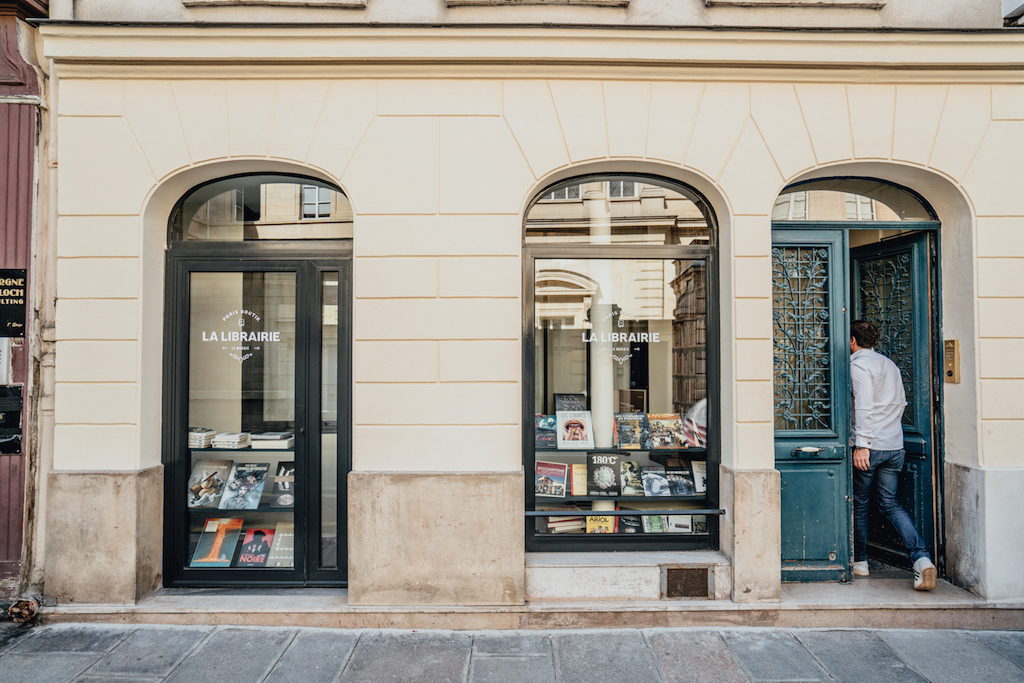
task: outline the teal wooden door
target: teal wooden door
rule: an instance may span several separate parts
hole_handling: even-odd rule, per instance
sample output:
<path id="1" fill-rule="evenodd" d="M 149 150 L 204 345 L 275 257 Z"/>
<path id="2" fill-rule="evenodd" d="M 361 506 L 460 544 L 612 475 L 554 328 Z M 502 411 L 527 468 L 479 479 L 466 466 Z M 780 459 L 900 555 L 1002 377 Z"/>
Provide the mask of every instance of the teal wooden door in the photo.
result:
<path id="1" fill-rule="evenodd" d="M 781 521 L 782 577 L 784 581 L 838 581 L 852 578 L 852 496 L 849 455 L 849 320 L 847 312 L 849 250 L 846 230 L 809 230 L 774 230 L 772 234 L 775 462 L 781 474 Z"/>
<path id="2" fill-rule="evenodd" d="M 935 234 L 922 233 L 855 249 L 851 252 L 853 319 L 865 319 L 875 324 L 882 333 L 877 350 L 894 361 L 902 373 L 908 403 L 903 420 L 906 457 L 903 471 L 899 478 L 898 501 L 914 520 L 933 558 L 937 558 L 936 497 L 933 483 L 939 481 L 934 443 L 936 394 L 934 390 L 933 366 L 935 362 L 931 331 L 932 327 L 933 293 L 931 285 L 931 264 L 936 252 Z M 869 556 L 889 564 L 910 568 L 910 564 L 900 539 L 886 519 L 876 509 L 871 510 L 869 538 Z"/>

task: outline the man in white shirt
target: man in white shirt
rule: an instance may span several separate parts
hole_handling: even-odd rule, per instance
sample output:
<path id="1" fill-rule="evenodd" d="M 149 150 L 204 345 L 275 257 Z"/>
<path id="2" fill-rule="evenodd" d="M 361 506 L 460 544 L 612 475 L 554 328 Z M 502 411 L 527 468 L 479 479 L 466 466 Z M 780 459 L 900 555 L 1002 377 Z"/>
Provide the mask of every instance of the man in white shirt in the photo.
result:
<path id="1" fill-rule="evenodd" d="M 868 513 L 872 496 L 876 499 L 880 509 L 896 529 L 914 566 L 914 589 L 930 590 L 936 586 L 936 569 L 926 550 L 925 543 L 910 517 L 896 499 L 898 476 L 904 461 L 902 418 L 907 401 L 899 368 L 888 358 L 874 351 L 880 337 L 878 329 L 871 322 L 856 320 L 851 322 L 851 379 L 853 398 L 853 420 L 854 558 L 853 573 L 857 576 L 869 576 L 867 553 Z"/>

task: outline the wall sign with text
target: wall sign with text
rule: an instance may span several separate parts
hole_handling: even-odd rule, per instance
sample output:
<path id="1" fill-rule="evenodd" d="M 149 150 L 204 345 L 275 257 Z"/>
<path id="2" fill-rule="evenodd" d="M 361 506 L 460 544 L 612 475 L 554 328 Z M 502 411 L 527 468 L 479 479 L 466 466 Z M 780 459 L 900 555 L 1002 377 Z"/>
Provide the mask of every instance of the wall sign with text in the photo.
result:
<path id="1" fill-rule="evenodd" d="M 0 269 L 0 337 L 25 337 L 27 291 L 27 271 L 23 269 Z"/>

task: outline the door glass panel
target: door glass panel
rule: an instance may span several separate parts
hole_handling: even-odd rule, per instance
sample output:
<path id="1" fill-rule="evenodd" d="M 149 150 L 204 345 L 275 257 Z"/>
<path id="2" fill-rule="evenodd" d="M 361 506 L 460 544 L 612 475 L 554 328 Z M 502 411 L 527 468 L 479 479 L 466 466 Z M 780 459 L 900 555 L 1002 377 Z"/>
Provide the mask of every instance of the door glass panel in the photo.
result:
<path id="1" fill-rule="evenodd" d="M 321 401 L 320 432 L 321 444 L 321 511 L 320 568 L 336 568 L 338 564 L 338 352 L 339 307 L 337 272 L 322 273 L 320 284 L 322 298 Z"/>
<path id="2" fill-rule="evenodd" d="M 186 494 L 189 513 L 189 547 L 186 563 L 195 568 L 281 568 L 294 566 L 295 440 L 295 355 L 296 273 L 260 272 L 193 272 L 190 277 L 189 378 L 188 397 L 188 444 L 191 469 Z"/>
<path id="3" fill-rule="evenodd" d="M 813 246 L 773 247 L 772 254 L 773 284 L 774 397 L 775 430 L 827 430 L 832 428 L 832 382 L 830 337 L 829 254 L 828 248 Z"/>

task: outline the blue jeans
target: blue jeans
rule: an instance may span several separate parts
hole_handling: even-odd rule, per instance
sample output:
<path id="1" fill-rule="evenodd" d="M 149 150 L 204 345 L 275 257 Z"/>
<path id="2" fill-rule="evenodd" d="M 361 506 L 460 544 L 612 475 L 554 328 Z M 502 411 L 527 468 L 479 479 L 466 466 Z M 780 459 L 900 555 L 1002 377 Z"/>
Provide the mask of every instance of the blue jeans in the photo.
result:
<path id="1" fill-rule="evenodd" d="M 929 557 L 924 541 L 907 512 L 901 507 L 896 499 L 899 472 L 903 469 L 905 450 L 880 451 L 870 450 L 869 468 L 865 471 L 853 467 L 854 517 L 854 561 L 867 561 L 868 512 L 872 495 L 876 497 L 879 508 L 896 529 L 907 551 L 912 563 L 923 557 Z"/>

